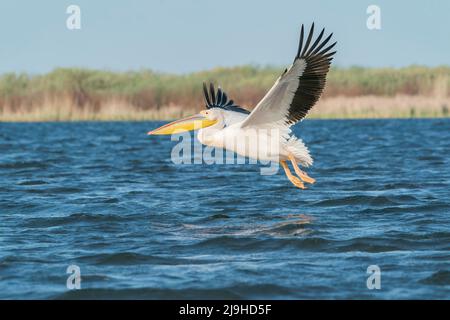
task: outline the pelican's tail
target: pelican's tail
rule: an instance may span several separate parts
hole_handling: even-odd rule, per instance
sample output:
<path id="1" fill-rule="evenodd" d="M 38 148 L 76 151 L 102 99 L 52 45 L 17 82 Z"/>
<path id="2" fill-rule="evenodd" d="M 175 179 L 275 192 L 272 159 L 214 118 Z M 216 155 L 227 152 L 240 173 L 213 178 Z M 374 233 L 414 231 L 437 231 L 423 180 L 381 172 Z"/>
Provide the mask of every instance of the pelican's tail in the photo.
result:
<path id="1" fill-rule="evenodd" d="M 313 160 L 310 154 L 308 149 L 305 145 L 301 139 L 294 136 L 291 136 L 287 141 L 286 146 L 287 150 L 294 156 L 298 163 L 305 167 L 309 167 L 313 164 Z"/>

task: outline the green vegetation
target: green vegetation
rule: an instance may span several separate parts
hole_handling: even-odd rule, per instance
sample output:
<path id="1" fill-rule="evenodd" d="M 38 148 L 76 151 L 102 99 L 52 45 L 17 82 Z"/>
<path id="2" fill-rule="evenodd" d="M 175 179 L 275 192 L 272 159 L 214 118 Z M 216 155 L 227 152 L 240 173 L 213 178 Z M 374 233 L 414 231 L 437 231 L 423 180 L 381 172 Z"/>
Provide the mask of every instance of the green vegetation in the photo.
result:
<path id="1" fill-rule="evenodd" d="M 282 70 L 272 67 L 241 66 L 232 68 L 217 68 L 207 71 L 181 75 L 158 73 L 147 70 L 132 72 L 116 72 L 81 69 L 57 69 L 45 75 L 7 74 L 0 76 L 0 121 L 93 120 L 118 120 L 169 119 L 195 112 L 204 106 L 201 86 L 203 81 L 211 81 L 222 86 L 233 100 L 241 105 L 250 109 L 264 96 Z M 432 68 L 412 66 L 398 69 L 388 68 L 378 69 L 354 67 L 350 68 L 332 68 L 324 94 L 311 116 L 323 118 L 374 117 L 422 117 L 449 116 L 450 76 L 450 66 Z"/>

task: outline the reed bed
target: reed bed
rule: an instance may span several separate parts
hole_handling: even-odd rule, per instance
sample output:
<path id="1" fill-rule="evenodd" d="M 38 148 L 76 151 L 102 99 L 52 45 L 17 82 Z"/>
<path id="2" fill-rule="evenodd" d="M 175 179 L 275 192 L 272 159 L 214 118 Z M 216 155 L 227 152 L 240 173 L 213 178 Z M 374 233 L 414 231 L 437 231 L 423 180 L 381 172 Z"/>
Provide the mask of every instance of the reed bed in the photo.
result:
<path id="1" fill-rule="evenodd" d="M 212 70 L 182 75 L 158 73 L 147 70 L 135 72 L 116 72 L 82 69 L 57 69 L 45 75 L 7 74 L 0 76 L 0 121 L 64 121 L 99 120 L 165 120 L 177 118 L 196 112 L 204 107 L 201 86 L 203 81 L 211 81 L 222 86 L 231 98 L 242 106 L 251 109 L 264 95 L 281 72 L 280 68 L 270 67 L 243 66 L 231 68 L 216 68 Z M 448 117 L 450 105 L 450 66 L 432 68 L 412 66 L 407 68 L 394 69 L 390 68 L 379 69 L 365 68 L 333 68 L 330 72 L 323 96 L 310 115 L 313 118 L 360 118 L 421 117 Z"/>

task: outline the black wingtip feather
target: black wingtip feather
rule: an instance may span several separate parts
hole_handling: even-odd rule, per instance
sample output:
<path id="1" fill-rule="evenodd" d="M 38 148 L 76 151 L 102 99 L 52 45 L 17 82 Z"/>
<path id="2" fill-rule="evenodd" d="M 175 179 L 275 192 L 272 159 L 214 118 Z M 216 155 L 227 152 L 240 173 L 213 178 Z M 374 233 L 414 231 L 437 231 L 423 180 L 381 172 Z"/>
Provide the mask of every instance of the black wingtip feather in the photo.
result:
<path id="1" fill-rule="evenodd" d="M 303 43 L 304 33 L 304 26 L 302 23 L 300 35 L 299 45 L 297 53 L 296 58 L 299 58 L 301 53 Z M 287 69 L 286 70 L 287 72 Z"/>
<path id="2" fill-rule="evenodd" d="M 214 105 L 216 104 L 215 91 L 213 83 L 210 83 L 210 92 L 211 104 Z"/>
<path id="3" fill-rule="evenodd" d="M 229 100 L 227 95 L 219 86 L 216 94 L 214 86 L 211 82 L 210 84 L 208 93 L 208 88 L 205 82 L 203 82 L 203 91 L 207 109 L 214 108 L 220 108 L 225 110 L 238 112 L 246 114 L 250 113 L 249 111 L 238 106 L 234 104 L 233 100 Z"/>
<path id="4" fill-rule="evenodd" d="M 203 88 L 204 96 L 207 108 L 211 107 L 211 103 L 210 101 L 208 92 L 206 83 L 204 81 L 203 83 Z"/>
<path id="5" fill-rule="evenodd" d="M 305 46 L 302 52 L 300 57 L 303 57 L 309 48 L 309 45 L 312 39 L 312 38 L 314 31 L 314 23 L 312 23 L 308 36 L 307 40 L 305 44 Z"/>
<path id="6" fill-rule="evenodd" d="M 226 104 L 226 103 L 228 100 L 227 94 L 224 92 L 223 93 L 222 100 L 221 104 Z"/>
<path id="7" fill-rule="evenodd" d="M 325 54 L 334 47 L 337 43 L 337 41 L 335 42 L 324 49 L 317 54 L 319 55 L 323 55 Z"/>
<path id="8" fill-rule="evenodd" d="M 314 55 L 315 56 L 323 55 L 333 48 L 336 42 L 329 46 L 324 49 L 325 45 L 329 42 L 333 35 L 333 33 L 329 34 L 323 41 L 322 39 L 325 33 L 325 28 L 322 29 L 320 33 L 317 37 L 311 45 L 311 43 L 314 37 L 314 24 L 313 22 L 308 33 L 307 38 L 305 43 L 303 43 L 305 36 L 304 29 L 304 25 L 302 24 L 300 35 L 299 45 L 296 57 L 295 56 L 294 62 L 296 59 L 309 58 L 307 57 L 314 59 Z"/>
<path id="9" fill-rule="evenodd" d="M 321 42 L 313 52 L 311 52 L 311 55 L 313 55 L 320 51 L 329 41 L 331 38 L 333 34 L 332 32 L 326 39 Z"/>
<path id="10" fill-rule="evenodd" d="M 319 35 L 311 47 L 306 54 L 306 56 L 309 56 L 311 53 L 315 48 L 320 41 L 323 36 L 325 29 L 323 28 Z"/>
<path id="11" fill-rule="evenodd" d="M 218 87 L 216 98 L 216 104 L 220 104 L 222 99 L 222 91 L 220 87 Z"/>

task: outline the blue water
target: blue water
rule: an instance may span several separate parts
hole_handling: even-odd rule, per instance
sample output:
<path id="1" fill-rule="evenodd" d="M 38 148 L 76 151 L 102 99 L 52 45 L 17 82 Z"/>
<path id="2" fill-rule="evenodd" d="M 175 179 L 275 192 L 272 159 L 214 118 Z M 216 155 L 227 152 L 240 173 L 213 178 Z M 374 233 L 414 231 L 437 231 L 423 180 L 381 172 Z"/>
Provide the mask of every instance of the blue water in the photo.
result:
<path id="1" fill-rule="evenodd" d="M 177 143 L 168 136 L 146 136 L 146 132 L 162 124 L 157 122 L 0 124 L 0 298 L 275 298 L 296 299 L 300 298 L 427 299 L 450 298 L 450 120 L 391 120 L 305 121 L 296 130 L 310 148 L 316 164 L 307 172 L 318 182 L 306 191 L 293 187 L 281 171 L 275 176 L 260 176 L 259 165 L 174 165 L 170 159 L 171 148 Z M 81 273 L 81 290 L 69 290 L 66 286 L 68 265 L 78 265 Z M 366 285 L 368 265 L 378 265 L 381 271 L 381 289 L 369 290 Z"/>

